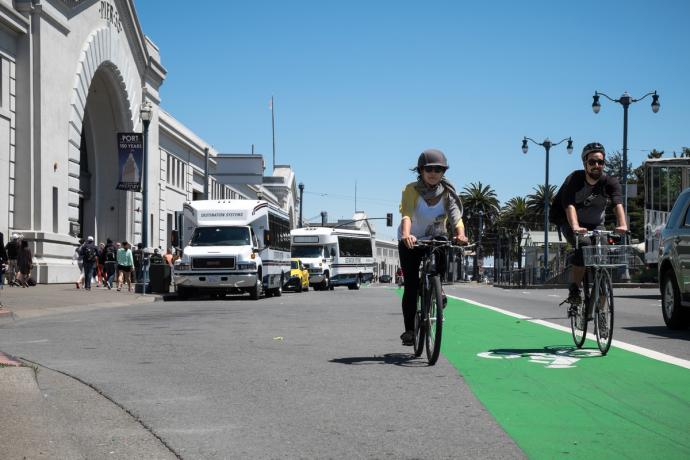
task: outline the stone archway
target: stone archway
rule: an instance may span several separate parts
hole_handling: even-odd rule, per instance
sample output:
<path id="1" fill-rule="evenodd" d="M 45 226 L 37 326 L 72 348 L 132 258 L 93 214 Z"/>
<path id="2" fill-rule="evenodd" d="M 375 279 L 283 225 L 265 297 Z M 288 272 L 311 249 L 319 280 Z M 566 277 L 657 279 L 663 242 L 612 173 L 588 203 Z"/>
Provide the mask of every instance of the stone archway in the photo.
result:
<path id="1" fill-rule="evenodd" d="M 128 44 L 115 29 L 105 27 L 95 31 L 88 37 L 77 66 L 70 109 L 68 150 L 69 168 L 68 216 L 71 226 L 79 231 L 82 236 L 93 235 L 99 242 L 108 237 L 115 239 L 130 239 L 134 233 L 133 210 L 136 206 L 131 193 L 116 190 L 117 178 L 117 156 L 116 133 L 134 130 L 135 122 L 132 107 L 138 107 L 141 100 L 140 77 L 137 67 L 128 49 Z"/>

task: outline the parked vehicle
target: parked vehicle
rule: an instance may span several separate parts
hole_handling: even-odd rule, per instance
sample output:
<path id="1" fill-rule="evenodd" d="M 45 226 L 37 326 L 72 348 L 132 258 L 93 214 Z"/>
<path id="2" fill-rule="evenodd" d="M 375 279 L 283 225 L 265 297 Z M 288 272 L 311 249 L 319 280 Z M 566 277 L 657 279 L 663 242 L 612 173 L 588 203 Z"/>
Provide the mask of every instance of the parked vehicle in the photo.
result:
<path id="1" fill-rule="evenodd" d="M 658 262 L 658 268 L 660 287 L 662 298 L 662 310 L 663 318 L 667 326 L 672 329 L 684 329 L 690 325 L 690 263 L 690 188 L 686 188 L 678 197 L 668 217 L 666 224 L 661 233 Z"/>
<path id="2" fill-rule="evenodd" d="M 379 277 L 379 282 L 382 283 L 391 283 L 392 279 L 392 277 L 391 276 L 387 274 L 384 274 Z"/>
<path id="3" fill-rule="evenodd" d="M 224 295 L 228 293 L 249 293 L 252 299 L 259 299 L 263 294 L 281 296 L 282 287 L 290 272 L 289 237 L 290 226 L 287 213 L 263 200 L 199 200 L 185 203 L 183 209 L 183 234 L 181 238 L 183 244 L 188 234 L 189 241 L 184 245 L 182 258 L 175 263 L 174 276 L 178 296 L 183 297 L 202 291 L 213 294 Z"/>
<path id="4" fill-rule="evenodd" d="M 309 227 L 291 230 L 291 256 L 302 260 L 310 275 L 310 285 L 318 290 L 331 289 L 335 286 L 346 286 L 350 289 L 359 289 L 362 282 L 370 281 L 373 277 L 374 261 L 374 239 L 369 232 L 362 230 L 353 230 L 345 228 L 317 227 Z"/>
<path id="5" fill-rule="evenodd" d="M 286 289 L 293 290 L 297 292 L 308 291 L 309 287 L 309 271 L 304 266 L 301 260 L 296 258 L 291 258 L 291 267 L 290 276 L 283 287 Z"/>

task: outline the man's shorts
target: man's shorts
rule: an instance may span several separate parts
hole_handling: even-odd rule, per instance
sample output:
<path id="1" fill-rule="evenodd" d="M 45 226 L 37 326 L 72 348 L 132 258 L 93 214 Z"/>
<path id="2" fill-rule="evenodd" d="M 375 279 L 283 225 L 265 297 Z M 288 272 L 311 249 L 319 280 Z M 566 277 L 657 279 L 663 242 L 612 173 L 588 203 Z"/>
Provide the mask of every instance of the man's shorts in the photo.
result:
<path id="1" fill-rule="evenodd" d="M 593 244 L 592 239 L 579 234 L 575 235 L 570 226 L 566 224 L 560 227 L 561 232 L 565 237 L 568 243 L 574 248 L 576 247 L 576 236 L 578 240 L 579 248 L 585 246 L 589 246 Z M 585 267 L 584 258 L 581 249 L 575 249 L 570 256 L 570 264 L 579 267 Z M 604 226 L 598 226 L 590 228 L 589 226 L 585 226 L 589 232 L 596 229 L 603 230 Z"/>

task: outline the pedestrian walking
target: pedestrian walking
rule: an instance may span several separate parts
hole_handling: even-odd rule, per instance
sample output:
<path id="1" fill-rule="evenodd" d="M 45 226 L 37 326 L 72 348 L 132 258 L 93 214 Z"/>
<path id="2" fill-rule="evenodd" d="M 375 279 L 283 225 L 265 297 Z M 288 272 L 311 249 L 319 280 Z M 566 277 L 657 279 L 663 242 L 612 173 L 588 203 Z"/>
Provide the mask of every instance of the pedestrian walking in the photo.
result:
<path id="1" fill-rule="evenodd" d="M 101 242 L 98 247 L 97 263 L 96 268 L 96 273 L 97 287 L 101 287 L 101 286 L 105 287 L 106 283 L 105 272 L 105 244 Z"/>
<path id="2" fill-rule="evenodd" d="M 31 250 L 28 247 L 28 242 L 22 239 L 20 248 L 17 255 L 17 265 L 19 273 L 18 281 L 22 287 L 28 287 L 31 279 L 31 273 L 33 265 L 33 258 Z"/>
<path id="3" fill-rule="evenodd" d="M 134 282 L 138 283 L 142 282 L 143 255 L 143 243 L 138 243 L 133 251 L 132 250 L 134 265 Z"/>
<path id="4" fill-rule="evenodd" d="M 117 252 L 118 248 L 117 247 L 110 238 L 107 238 L 105 249 L 105 255 L 104 257 L 105 261 L 106 285 L 108 289 L 111 289 L 113 284 L 115 281 L 117 264 L 116 257 Z"/>
<path id="5" fill-rule="evenodd" d="M 73 264 L 76 260 L 80 273 L 79 276 L 75 284 L 77 289 L 79 289 L 82 287 L 84 279 L 83 260 L 81 254 L 81 250 L 84 243 L 84 239 L 79 239 L 79 245 L 75 249 L 73 256 Z"/>
<path id="6" fill-rule="evenodd" d="M 0 231 L 0 289 L 4 288 L 5 271 L 7 267 L 7 256 L 4 241 L 4 234 Z"/>
<path id="7" fill-rule="evenodd" d="M 19 285 L 16 278 L 17 270 L 17 257 L 20 247 L 19 234 L 13 233 L 9 242 L 4 247 L 7 254 L 7 266 L 5 274 L 9 286 Z"/>
<path id="8" fill-rule="evenodd" d="M 84 290 L 91 290 L 91 283 L 94 273 L 94 269 L 97 264 L 98 253 L 97 248 L 95 245 L 93 236 L 89 236 L 79 252 L 82 260 L 84 277 Z"/>
<path id="9" fill-rule="evenodd" d="M 126 281 L 128 286 L 128 291 L 131 291 L 131 281 L 134 262 L 132 252 L 127 241 L 123 241 L 122 246 L 117 252 L 118 282 L 117 291 L 121 290 L 124 281 Z"/>

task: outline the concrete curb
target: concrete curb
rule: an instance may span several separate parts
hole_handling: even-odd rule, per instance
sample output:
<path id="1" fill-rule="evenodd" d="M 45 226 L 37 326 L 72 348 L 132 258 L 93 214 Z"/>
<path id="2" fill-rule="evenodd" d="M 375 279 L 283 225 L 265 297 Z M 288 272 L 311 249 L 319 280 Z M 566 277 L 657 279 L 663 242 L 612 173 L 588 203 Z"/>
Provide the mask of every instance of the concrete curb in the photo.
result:
<path id="1" fill-rule="evenodd" d="M 525 290 L 536 289 L 568 289 L 568 284 L 548 284 L 546 285 L 516 286 L 510 285 L 492 285 L 496 288 L 507 289 L 521 289 Z M 613 283 L 613 288 L 616 289 L 629 288 L 652 289 L 657 289 L 659 288 L 658 284 L 654 283 Z"/>

